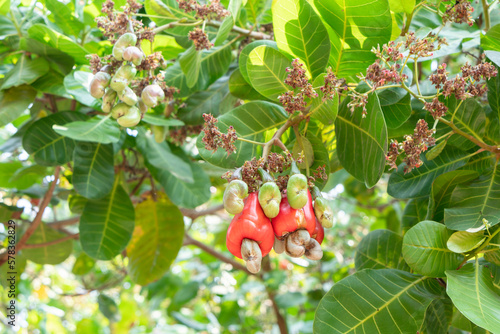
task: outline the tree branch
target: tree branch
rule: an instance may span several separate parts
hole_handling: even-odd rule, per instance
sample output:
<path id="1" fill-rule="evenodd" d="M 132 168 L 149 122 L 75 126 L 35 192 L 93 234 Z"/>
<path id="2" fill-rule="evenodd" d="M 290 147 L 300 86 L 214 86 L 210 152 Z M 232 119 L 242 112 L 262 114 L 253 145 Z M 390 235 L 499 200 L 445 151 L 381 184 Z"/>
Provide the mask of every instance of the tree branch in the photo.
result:
<path id="1" fill-rule="evenodd" d="M 79 222 L 80 218 L 80 216 L 76 216 L 78 217 L 74 217 L 63 220 L 51 222 L 52 223 L 47 223 L 47 226 L 56 229 L 66 226 L 75 224 Z"/>
<path id="2" fill-rule="evenodd" d="M 79 233 L 75 233 L 77 234 L 72 234 L 59 239 L 50 241 L 48 242 L 37 244 L 27 244 L 23 245 L 22 249 L 29 249 L 45 247 L 61 243 L 68 240 L 77 239 L 79 238 Z"/>
<path id="3" fill-rule="evenodd" d="M 190 209 L 181 209 L 182 214 L 190 218 L 195 219 L 202 216 L 207 215 L 213 214 L 223 209 L 224 208 L 223 203 L 219 205 L 213 206 L 209 208 L 202 210 L 196 211 L 198 210 Z"/>

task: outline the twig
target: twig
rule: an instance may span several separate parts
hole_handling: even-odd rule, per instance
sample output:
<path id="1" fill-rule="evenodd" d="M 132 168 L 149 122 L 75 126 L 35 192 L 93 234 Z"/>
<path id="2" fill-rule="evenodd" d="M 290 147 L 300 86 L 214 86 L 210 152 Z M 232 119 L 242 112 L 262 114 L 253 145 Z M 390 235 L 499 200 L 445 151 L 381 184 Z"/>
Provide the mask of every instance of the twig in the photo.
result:
<path id="1" fill-rule="evenodd" d="M 180 209 L 183 214 L 183 215 L 193 219 L 195 219 L 202 216 L 207 215 L 213 214 L 223 209 L 224 208 L 223 203 L 219 205 L 213 206 L 209 208 L 202 210 L 196 211 L 198 210 L 188 209 Z"/>
<path id="2" fill-rule="evenodd" d="M 47 227 L 48 226 L 52 228 L 57 229 L 61 227 L 75 224 L 79 222 L 80 218 L 79 216 L 75 217 L 74 217 L 63 220 L 51 222 L 52 223 L 47 223 Z"/>
<path id="3" fill-rule="evenodd" d="M 50 241 L 48 242 L 37 244 L 27 244 L 23 245 L 22 249 L 27 249 L 40 248 L 49 246 L 64 242 L 65 241 L 79 238 L 79 233 L 75 233 L 77 234 L 72 234 L 59 239 Z"/>
<path id="4" fill-rule="evenodd" d="M 150 173 L 146 172 L 145 172 L 141 178 L 140 178 L 138 183 L 137 184 L 131 192 L 129 196 L 133 196 L 139 189 L 145 179 L 148 175 Z"/>

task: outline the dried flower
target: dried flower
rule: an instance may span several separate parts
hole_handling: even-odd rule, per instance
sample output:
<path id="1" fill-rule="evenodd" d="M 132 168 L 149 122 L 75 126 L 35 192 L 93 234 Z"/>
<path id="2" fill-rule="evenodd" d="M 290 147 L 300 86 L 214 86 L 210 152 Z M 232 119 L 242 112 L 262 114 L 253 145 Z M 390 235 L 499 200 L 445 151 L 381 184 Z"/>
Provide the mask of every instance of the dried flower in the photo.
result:
<path id="1" fill-rule="evenodd" d="M 341 79 L 337 78 L 333 72 L 330 66 L 327 70 L 327 74 L 324 78 L 324 86 L 320 88 L 324 95 L 322 99 L 324 101 L 333 99 L 336 95 L 340 94 L 343 90 L 347 90 L 347 87 L 345 85 L 345 79 Z"/>
<path id="2" fill-rule="evenodd" d="M 449 21 L 457 23 L 466 23 L 470 26 L 474 25 L 474 21 L 471 15 L 473 13 L 474 9 L 468 0 L 453 0 L 454 4 L 450 4 L 446 5 L 446 10 L 443 16 L 443 22 L 447 22 Z"/>
<path id="3" fill-rule="evenodd" d="M 220 20 L 224 17 L 230 15 L 229 11 L 225 10 L 223 6 L 221 5 L 220 0 L 214 0 L 207 4 L 203 5 L 199 4 L 196 0 L 178 0 L 179 8 L 187 13 L 195 11 L 195 17 L 199 19 L 205 20 L 209 19 Z"/>
<path id="4" fill-rule="evenodd" d="M 210 114 L 202 114 L 205 121 L 203 129 L 205 135 L 202 140 L 204 143 L 207 150 L 215 151 L 219 148 L 223 148 L 229 155 L 236 151 L 236 147 L 234 143 L 238 138 L 234 129 L 231 125 L 229 128 L 227 134 L 222 133 L 218 128 L 217 125 L 218 120 Z"/>
<path id="5" fill-rule="evenodd" d="M 195 49 L 198 51 L 205 49 L 208 50 L 214 45 L 210 42 L 207 35 L 203 30 L 199 28 L 195 28 L 194 30 L 190 31 L 188 35 L 190 40 L 194 42 Z"/>
<path id="6" fill-rule="evenodd" d="M 287 91 L 287 92 L 279 96 L 278 97 L 278 98 L 281 103 L 285 108 L 285 110 L 291 114 L 292 114 L 296 111 L 305 111 L 305 108 L 307 104 L 304 100 L 304 97 L 302 93 L 298 93 L 295 95 L 293 91 Z"/>
<path id="7" fill-rule="evenodd" d="M 434 119 L 437 119 L 444 116 L 448 110 L 448 109 L 445 105 L 445 104 L 439 101 L 438 97 L 435 97 L 432 101 L 431 103 L 427 102 L 424 103 L 424 109 L 430 112 Z"/>

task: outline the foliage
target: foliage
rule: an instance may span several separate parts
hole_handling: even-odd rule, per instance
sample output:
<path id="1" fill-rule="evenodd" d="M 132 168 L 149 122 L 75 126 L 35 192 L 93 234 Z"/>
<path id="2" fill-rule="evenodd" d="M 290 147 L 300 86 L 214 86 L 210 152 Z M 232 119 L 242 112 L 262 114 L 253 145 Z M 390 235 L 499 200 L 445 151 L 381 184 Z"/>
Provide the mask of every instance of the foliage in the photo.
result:
<path id="1" fill-rule="evenodd" d="M 17 324 L 28 332 L 110 332 L 311 333 L 457 333 L 461 331 L 499 333 L 500 305 L 500 19 L 498 1 L 368 0 L 228 0 L 200 2 L 181 0 L 110 1 L 0 0 L 0 214 L 4 228 L 0 228 L 0 270 L 3 278 L 13 263 L 8 253 L 8 220 L 17 222 L 15 264 L 19 309 Z M 252 275 L 224 241 L 231 217 L 221 209 L 227 182 L 238 175 L 253 193 L 266 181 L 259 167 L 271 176 L 275 193 L 290 194 L 287 184 L 296 162 L 305 176 L 304 188 L 319 187 L 325 200 L 315 217 L 332 212 L 333 227 L 325 231 L 320 262 L 278 254 L 277 248 L 262 259 L 262 271 Z M 8 282 L 1 280 L 1 303 L 8 304 Z"/>

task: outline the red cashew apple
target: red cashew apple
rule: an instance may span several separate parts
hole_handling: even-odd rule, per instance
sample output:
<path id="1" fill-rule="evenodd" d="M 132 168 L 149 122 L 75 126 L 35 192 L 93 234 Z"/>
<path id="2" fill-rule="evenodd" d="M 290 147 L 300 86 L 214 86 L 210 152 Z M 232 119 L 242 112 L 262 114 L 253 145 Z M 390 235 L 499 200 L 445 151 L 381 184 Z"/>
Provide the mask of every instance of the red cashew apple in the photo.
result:
<path id="1" fill-rule="evenodd" d="M 241 259 L 245 260 L 247 269 L 252 273 L 256 273 L 260 271 L 262 258 L 270 252 L 274 243 L 274 237 L 273 228 L 271 224 L 270 219 L 266 217 L 258 201 L 258 196 L 255 192 L 249 194 L 245 201 L 244 209 L 233 218 L 228 229 L 226 237 L 226 244 L 229 251 L 235 256 Z"/>

